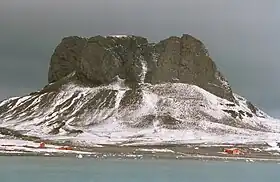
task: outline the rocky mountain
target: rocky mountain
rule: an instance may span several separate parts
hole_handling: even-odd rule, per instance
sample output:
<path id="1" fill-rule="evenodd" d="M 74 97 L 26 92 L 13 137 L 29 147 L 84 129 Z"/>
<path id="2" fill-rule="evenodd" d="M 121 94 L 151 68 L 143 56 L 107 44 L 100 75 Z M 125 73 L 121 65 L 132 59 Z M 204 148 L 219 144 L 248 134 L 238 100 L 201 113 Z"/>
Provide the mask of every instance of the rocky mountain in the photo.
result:
<path id="1" fill-rule="evenodd" d="M 0 127 L 2 127 L 2 134 L 8 135 L 15 131 L 25 136 L 46 138 L 54 140 L 63 139 L 77 142 L 98 143 L 159 143 L 222 142 L 255 142 L 264 141 L 268 139 L 277 140 L 280 135 L 280 125 L 278 121 L 270 117 L 244 98 L 234 93 L 225 77 L 221 74 L 204 45 L 201 41 L 189 35 L 185 34 L 180 37 L 170 37 L 157 43 L 150 43 L 146 38 L 135 36 L 97 36 L 89 38 L 73 37 L 65 37 L 56 48 L 51 58 L 48 76 L 48 84 L 42 89 L 22 97 L 11 98 L 0 103 Z"/>

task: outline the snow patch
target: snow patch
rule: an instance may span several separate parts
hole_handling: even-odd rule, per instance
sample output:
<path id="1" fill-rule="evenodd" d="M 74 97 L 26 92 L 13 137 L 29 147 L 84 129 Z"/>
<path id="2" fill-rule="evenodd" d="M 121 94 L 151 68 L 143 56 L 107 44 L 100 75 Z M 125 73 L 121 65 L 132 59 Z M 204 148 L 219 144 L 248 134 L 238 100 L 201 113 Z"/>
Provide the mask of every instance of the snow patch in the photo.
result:
<path id="1" fill-rule="evenodd" d="M 94 154 L 96 153 L 90 152 L 81 151 L 73 150 L 63 150 L 59 149 L 60 147 L 61 146 L 49 145 L 45 145 L 45 148 L 39 148 L 40 143 L 36 143 L 34 142 L 21 140 L 5 139 L 0 139 L 0 151 L 3 151 L 3 153 L 21 153 L 26 152 L 45 153 L 65 153 L 84 154 Z"/>
<path id="2" fill-rule="evenodd" d="M 108 37 L 121 38 L 127 38 L 129 36 L 127 35 L 109 35 Z"/>
<path id="3" fill-rule="evenodd" d="M 11 97 L 11 98 L 4 100 L 1 102 L 0 103 L 0 107 L 12 101 L 20 98 L 21 97 Z"/>
<path id="4" fill-rule="evenodd" d="M 145 58 L 141 58 L 140 60 L 142 67 L 142 71 L 140 77 L 140 82 L 143 83 L 144 83 L 147 71 L 147 62 L 143 59 Z"/>
<path id="5" fill-rule="evenodd" d="M 152 152 L 152 153 L 161 152 L 172 153 L 176 153 L 172 150 L 168 149 L 150 149 L 140 148 L 135 150 L 137 151 Z"/>

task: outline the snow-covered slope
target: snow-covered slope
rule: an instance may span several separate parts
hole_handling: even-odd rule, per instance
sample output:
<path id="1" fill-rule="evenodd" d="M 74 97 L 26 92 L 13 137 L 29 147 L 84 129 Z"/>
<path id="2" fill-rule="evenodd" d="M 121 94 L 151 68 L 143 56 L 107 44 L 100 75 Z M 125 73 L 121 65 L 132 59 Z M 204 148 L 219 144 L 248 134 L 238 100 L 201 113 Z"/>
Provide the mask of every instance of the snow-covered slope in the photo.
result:
<path id="1" fill-rule="evenodd" d="M 255 108 L 250 107 L 245 98 L 235 94 L 236 103 L 220 98 L 204 90 L 198 86 L 180 83 L 169 83 L 153 85 L 143 83 L 139 89 L 133 91 L 123 85 L 122 80 L 118 79 L 116 82 L 109 85 L 91 88 L 70 84 L 66 84 L 56 91 L 38 92 L 27 96 L 9 99 L 1 102 L 0 109 L 1 127 L 19 131 L 23 134 L 56 140 L 57 139 L 68 139 L 73 141 L 91 143 L 131 144 L 140 143 L 195 143 L 199 142 L 218 143 L 226 143 L 261 142 L 276 141 L 280 139 L 280 122 L 270 117 L 263 112 Z"/>

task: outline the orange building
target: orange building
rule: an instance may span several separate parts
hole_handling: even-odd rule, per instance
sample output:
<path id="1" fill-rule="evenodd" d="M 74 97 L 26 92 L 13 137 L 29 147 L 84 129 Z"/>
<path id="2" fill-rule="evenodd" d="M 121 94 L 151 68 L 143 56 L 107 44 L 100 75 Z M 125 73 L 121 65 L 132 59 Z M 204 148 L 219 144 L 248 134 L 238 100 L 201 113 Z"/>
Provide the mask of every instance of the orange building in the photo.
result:
<path id="1" fill-rule="evenodd" d="M 236 155 L 242 154 L 242 153 L 239 149 L 235 148 L 229 148 L 231 149 L 226 149 L 223 151 L 229 154 Z"/>

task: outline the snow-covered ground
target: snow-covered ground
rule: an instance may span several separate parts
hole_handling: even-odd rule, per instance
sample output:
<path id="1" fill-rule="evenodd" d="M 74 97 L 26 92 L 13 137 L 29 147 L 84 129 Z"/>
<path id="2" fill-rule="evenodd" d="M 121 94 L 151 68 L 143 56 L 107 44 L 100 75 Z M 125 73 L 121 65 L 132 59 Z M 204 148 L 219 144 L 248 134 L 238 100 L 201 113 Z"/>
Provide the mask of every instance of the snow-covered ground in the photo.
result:
<path id="1" fill-rule="evenodd" d="M 117 82 L 110 85 L 93 88 L 81 87 L 74 85 L 65 86 L 51 101 L 47 108 L 39 106 L 42 100 L 49 93 L 33 96 L 27 96 L 19 98 L 13 98 L 0 103 L 0 107 L 6 105 L 9 109 L 9 113 L 0 114 L 0 117 L 4 120 L 0 123 L 0 127 L 3 127 L 23 132 L 26 135 L 37 136 L 43 138 L 56 140 L 63 139 L 88 145 L 105 144 L 134 145 L 162 144 L 205 143 L 211 144 L 220 143 L 254 143 L 275 142 L 280 141 L 280 121 L 273 118 L 258 109 L 257 114 L 253 114 L 246 104 L 246 99 L 236 94 L 234 95 L 240 104 L 236 104 L 216 96 L 195 85 L 184 84 L 180 83 L 151 85 L 147 84 L 142 84 L 142 102 L 136 107 L 124 107 L 120 108 L 120 103 L 128 88 L 124 87 L 120 79 Z M 79 123 L 73 123 L 76 118 L 75 114 L 83 109 L 83 106 L 91 99 L 103 90 L 114 91 L 115 97 L 108 103 L 114 107 L 101 108 L 107 100 L 106 99 L 98 103 L 94 109 L 81 116 Z M 59 125 L 54 122 L 61 116 L 65 114 L 70 109 L 72 109 L 64 120 L 65 126 L 59 129 L 59 133 L 55 134 L 50 134 L 51 130 Z M 167 128 L 159 118 L 167 115 L 182 124 L 173 124 L 174 129 Z M 227 120 L 232 116 L 223 110 L 229 110 L 238 113 L 243 112 L 242 119 L 231 119 L 230 121 L 234 121 L 234 125 Z M 134 127 L 129 125 L 146 122 L 145 116 L 155 116 L 151 124 L 148 124 L 142 127 Z M 75 135 L 70 135 L 66 132 L 68 128 L 83 131 L 83 133 Z M 20 113 L 15 120 L 14 113 Z M 99 124 L 90 125 L 93 121 Z M 24 106 L 24 110 L 19 108 Z"/>
<path id="2" fill-rule="evenodd" d="M 240 143 L 250 143 L 261 144 L 269 142 L 277 142 L 280 138 L 280 134 L 276 133 L 260 132 L 254 132 L 253 130 L 251 134 L 227 134 L 221 135 L 199 131 L 187 130 L 174 130 L 162 129 L 155 134 L 153 129 L 146 129 L 140 130 L 127 128 L 119 131 L 113 130 L 106 130 L 106 126 L 103 128 L 95 128 L 89 132 L 81 134 L 75 137 L 63 136 L 48 136 L 45 138 L 56 140 L 72 140 L 73 142 L 82 143 L 86 144 L 90 146 L 97 144 L 117 144 L 125 146 L 134 145 L 144 145 L 167 144 L 186 144 L 203 143 L 207 143 L 207 145 L 213 145 L 219 143 L 229 143 L 233 144 Z"/>
<path id="3" fill-rule="evenodd" d="M 151 149 L 139 148 L 141 149 L 136 149 L 136 151 L 148 152 L 157 153 L 155 152 L 168 153 L 174 153 L 174 151 L 169 149 L 159 149 L 153 148 L 155 149 Z"/>
<path id="4" fill-rule="evenodd" d="M 90 155 L 95 153 L 91 152 L 88 152 L 76 150 L 64 150 L 58 149 L 62 146 L 50 145 L 46 144 L 45 147 L 46 148 L 39 148 L 40 143 L 36 143 L 34 142 L 21 140 L 9 139 L 0 139 L 0 153 L 15 153 L 19 154 L 28 152 L 43 153 L 60 153 L 79 154 L 85 154 Z"/>

